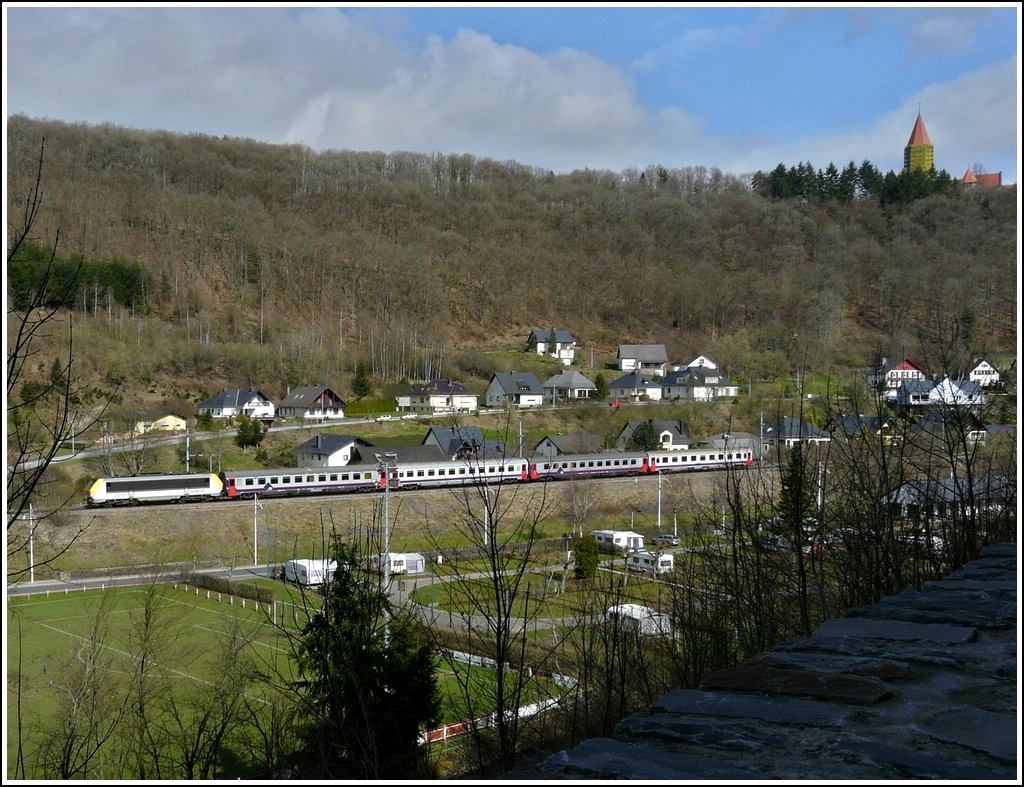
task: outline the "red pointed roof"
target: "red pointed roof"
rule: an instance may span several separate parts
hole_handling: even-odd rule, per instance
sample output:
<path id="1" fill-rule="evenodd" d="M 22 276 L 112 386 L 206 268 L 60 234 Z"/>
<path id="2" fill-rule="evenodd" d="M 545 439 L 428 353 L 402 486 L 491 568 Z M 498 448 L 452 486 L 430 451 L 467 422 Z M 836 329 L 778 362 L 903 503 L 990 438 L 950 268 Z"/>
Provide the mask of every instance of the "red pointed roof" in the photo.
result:
<path id="1" fill-rule="evenodd" d="M 924 124 L 922 117 L 919 113 L 915 122 L 910 138 L 908 142 L 908 146 L 921 144 L 928 145 L 932 144 Z"/>
<path id="2" fill-rule="evenodd" d="M 972 168 L 968 168 L 964 176 L 961 181 L 961 183 L 966 184 L 972 184 L 977 183 L 977 178 Z"/>

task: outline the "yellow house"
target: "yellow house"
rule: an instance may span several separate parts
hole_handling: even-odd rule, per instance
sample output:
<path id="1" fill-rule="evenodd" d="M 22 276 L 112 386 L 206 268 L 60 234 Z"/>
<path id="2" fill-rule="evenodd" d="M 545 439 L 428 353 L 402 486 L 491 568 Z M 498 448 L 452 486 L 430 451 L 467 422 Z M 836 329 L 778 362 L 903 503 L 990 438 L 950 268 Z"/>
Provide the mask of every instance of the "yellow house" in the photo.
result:
<path id="1" fill-rule="evenodd" d="M 186 418 L 178 414 L 171 412 L 166 412 L 150 418 L 144 418 L 136 422 L 134 429 L 135 433 L 140 434 L 146 433 L 152 431 L 157 431 L 178 432 L 186 430 L 187 422 Z"/>

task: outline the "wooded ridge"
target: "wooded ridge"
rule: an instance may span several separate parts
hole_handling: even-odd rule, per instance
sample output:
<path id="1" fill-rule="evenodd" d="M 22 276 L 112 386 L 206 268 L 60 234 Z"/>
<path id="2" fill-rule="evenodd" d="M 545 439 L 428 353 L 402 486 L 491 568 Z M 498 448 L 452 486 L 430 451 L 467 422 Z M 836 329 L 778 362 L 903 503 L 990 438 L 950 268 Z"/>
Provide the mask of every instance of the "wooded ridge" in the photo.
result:
<path id="1" fill-rule="evenodd" d="M 912 355 L 931 366 L 951 340 L 972 354 L 1011 355 L 1016 345 L 1016 189 L 951 190 L 903 205 L 864 199 L 848 202 L 769 198 L 756 194 L 751 180 L 698 166 L 613 172 L 587 170 L 561 175 L 465 154 L 319 152 L 300 146 L 14 117 L 8 120 L 8 211 L 14 221 L 31 187 L 44 138 L 44 209 L 33 234 L 45 248 L 59 235 L 58 256 L 83 262 L 75 293 L 76 329 L 88 331 L 90 355 L 82 368 L 100 379 L 114 371 L 128 387 L 167 377 L 210 392 L 250 382 L 282 395 L 286 386 L 318 382 L 345 389 L 337 380 L 365 359 L 380 382 L 453 376 L 468 383 L 494 370 L 475 350 L 522 350 L 532 329 L 567 328 L 585 352 L 613 353 L 619 343 L 664 343 L 673 361 L 708 353 L 735 381 L 868 367 L 878 356 Z M 126 348 L 148 342 L 150 360 L 142 365 Z"/>

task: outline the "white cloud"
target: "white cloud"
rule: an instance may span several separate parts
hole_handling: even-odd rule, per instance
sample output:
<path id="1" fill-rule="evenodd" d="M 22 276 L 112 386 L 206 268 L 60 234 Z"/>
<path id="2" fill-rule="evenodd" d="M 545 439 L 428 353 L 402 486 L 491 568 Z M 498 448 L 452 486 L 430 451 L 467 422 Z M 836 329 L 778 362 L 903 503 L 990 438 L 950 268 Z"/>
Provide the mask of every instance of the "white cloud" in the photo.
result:
<path id="1" fill-rule="evenodd" d="M 642 103 L 631 75 L 580 50 L 563 49 L 543 54 L 496 42 L 490 36 L 464 29 L 449 40 L 434 38 L 417 45 L 404 38 L 399 19 L 326 8 L 294 10 L 284 8 L 40 9 L 8 9 L 7 102 L 9 111 L 39 117 L 254 138 L 271 142 L 304 142 L 314 148 L 462 153 L 562 171 L 582 168 L 618 170 L 655 163 L 670 167 L 702 165 L 738 174 L 809 160 L 817 166 L 869 159 L 884 170 L 898 168 L 919 100 L 936 149 L 937 165 L 956 175 L 976 161 L 1016 182 L 1016 163 L 997 159 L 1001 151 L 1017 150 L 1017 95 L 1004 86 L 1016 86 L 1016 63 L 1011 60 L 920 91 L 893 110 L 847 133 L 818 138 L 777 140 L 708 136 L 704 120 L 680 106 L 654 110 Z M 740 37 L 735 30 L 727 28 L 694 30 L 635 62 L 634 68 L 676 61 L 703 46 Z M 933 42 L 949 37 L 948 27 L 938 23 L 920 34 Z"/>

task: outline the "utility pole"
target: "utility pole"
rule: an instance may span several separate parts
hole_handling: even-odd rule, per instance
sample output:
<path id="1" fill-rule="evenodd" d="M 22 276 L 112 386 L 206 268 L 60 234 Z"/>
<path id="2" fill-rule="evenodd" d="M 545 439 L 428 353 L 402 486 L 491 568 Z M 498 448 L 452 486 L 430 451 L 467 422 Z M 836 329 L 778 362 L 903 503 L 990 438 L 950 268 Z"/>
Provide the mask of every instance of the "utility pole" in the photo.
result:
<path id="1" fill-rule="evenodd" d="M 388 452 L 383 454 L 375 454 L 378 470 L 381 474 L 384 487 L 384 551 L 382 571 L 385 590 L 389 593 L 390 583 L 390 489 L 397 475 L 397 454 Z"/>
<path id="2" fill-rule="evenodd" d="M 258 565 L 258 534 L 257 513 L 257 509 L 263 507 L 258 502 L 258 494 L 255 492 L 253 497 L 254 505 L 254 567 Z"/>
<path id="3" fill-rule="evenodd" d="M 661 532 L 662 510 L 662 473 L 659 469 L 658 474 L 658 499 L 657 522 L 657 526 L 659 533 Z"/>
<path id="4" fill-rule="evenodd" d="M 34 583 L 34 540 L 35 520 L 33 507 L 30 502 L 29 509 L 29 559 L 30 583 Z"/>

